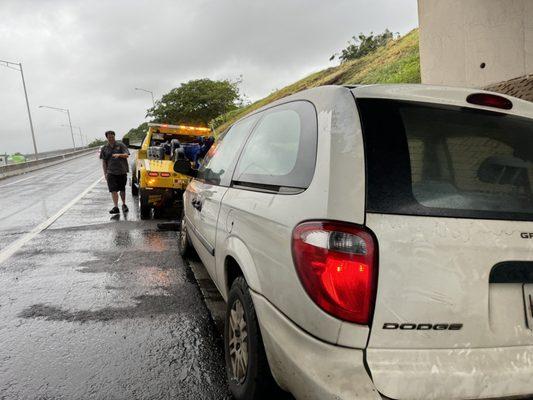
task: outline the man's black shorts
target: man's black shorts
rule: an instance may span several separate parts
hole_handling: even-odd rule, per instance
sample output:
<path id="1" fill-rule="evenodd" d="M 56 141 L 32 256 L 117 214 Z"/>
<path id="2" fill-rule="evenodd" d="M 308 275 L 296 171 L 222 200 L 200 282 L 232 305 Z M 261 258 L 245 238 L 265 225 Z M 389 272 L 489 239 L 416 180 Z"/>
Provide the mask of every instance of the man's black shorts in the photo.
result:
<path id="1" fill-rule="evenodd" d="M 119 175 L 107 174 L 107 181 L 109 192 L 114 192 L 125 191 L 125 187 L 127 182 L 127 176 L 126 174 L 122 175 Z"/>

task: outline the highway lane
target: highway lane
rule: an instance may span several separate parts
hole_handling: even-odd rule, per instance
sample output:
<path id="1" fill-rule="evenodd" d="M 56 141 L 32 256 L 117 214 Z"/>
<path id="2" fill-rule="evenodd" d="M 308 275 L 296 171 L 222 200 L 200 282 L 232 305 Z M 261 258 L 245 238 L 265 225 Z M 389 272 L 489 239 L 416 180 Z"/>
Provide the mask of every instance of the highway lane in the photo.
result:
<path id="1" fill-rule="evenodd" d="M 102 172 L 96 148 L 92 153 L 63 163 L 10 178 L 0 180 L 0 251 L 58 212 L 63 206 L 73 199 L 98 178 L 102 176 Z"/>
<path id="2" fill-rule="evenodd" d="M 159 232 L 156 226 L 157 220 L 140 221 L 137 204 L 129 198 L 130 213 L 109 216 L 110 198 L 104 181 L 96 182 L 101 174 L 99 162 L 95 154 L 26 175 L 0 181 L 1 239 L 4 247 L 0 255 L 19 243 L 24 242 L 12 255 L 0 262 L 0 400 L 36 399 L 229 399 L 226 381 L 221 336 L 216 330 L 191 271 L 178 254 L 176 232 Z M 36 231 L 46 220 L 48 225 Z"/>

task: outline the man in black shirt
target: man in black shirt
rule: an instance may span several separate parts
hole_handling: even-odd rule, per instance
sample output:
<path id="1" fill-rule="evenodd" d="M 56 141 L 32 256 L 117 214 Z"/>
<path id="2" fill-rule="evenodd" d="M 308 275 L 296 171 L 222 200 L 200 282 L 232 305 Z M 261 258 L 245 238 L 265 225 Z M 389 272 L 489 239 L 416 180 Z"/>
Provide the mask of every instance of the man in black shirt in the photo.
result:
<path id="1" fill-rule="evenodd" d="M 128 208 L 125 202 L 126 197 L 125 190 L 129 168 L 127 159 L 130 153 L 124 143 L 115 141 L 115 131 L 107 131 L 105 133 L 108 143 L 101 148 L 100 153 L 100 159 L 102 159 L 102 164 L 109 191 L 111 193 L 114 206 L 109 212 L 112 214 L 119 214 L 118 201 L 118 196 L 119 192 L 122 202 L 122 209 L 124 213 L 128 212 Z"/>

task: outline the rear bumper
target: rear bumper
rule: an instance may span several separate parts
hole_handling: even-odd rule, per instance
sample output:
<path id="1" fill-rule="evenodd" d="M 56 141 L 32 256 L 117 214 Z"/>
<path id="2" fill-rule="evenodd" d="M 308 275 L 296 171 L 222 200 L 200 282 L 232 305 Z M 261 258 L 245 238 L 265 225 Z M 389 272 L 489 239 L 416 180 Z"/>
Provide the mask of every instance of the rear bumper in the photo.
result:
<path id="1" fill-rule="evenodd" d="M 149 171 L 144 169 L 142 169 L 140 173 L 140 181 L 142 189 L 163 190 L 185 190 L 190 180 L 189 178 L 182 175 L 168 172 L 171 176 L 167 177 L 163 177 L 159 176 L 151 177 L 148 175 Z M 151 171 L 159 174 L 162 172 L 156 171 Z"/>
<path id="2" fill-rule="evenodd" d="M 367 359 L 376 388 L 385 395 L 395 399 L 493 399 L 516 398 L 533 394 L 533 345 L 516 347 L 469 349 L 415 350 L 367 349 Z"/>
<path id="3" fill-rule="evenodd" d="M 156 188 L 145 187 L 140 189 L 140 193 L 141 197 L 145 199 L 146 203 L 151 206 L 158 207 L 163 206 L 169 202 L 175 200 L 176 197 L 181 190 L 177 189 L 163 188 L 158 187 Z"/>
<path id="4" fill-rule="evenodd" d="M 367 362 L 372 374 L 372 380 L 364 367 L 363 351 L 337 346 L 320 341 L 302 330 L 294 324 L 261 295 L 251 291 L 271 371 L 279 385 L 292 393 L 299 399 L 363 399 L 381 399 L 444 400 L 485 399 L 533 399 L 533 346 L 473 349 L 404 350 L 392 349 L 367 349 Z"/>
<path id="5" fill-rule="evenodd" d="M 163 191 L 164 190 L 185 190 L 188 184 L 187 182 L 180 182 L 176 183 L 172 182 L 153 182 L 155 183 L 145 185 L 143 188 L 146 189 L 159 190 Z"/>
<path id="6" fill-rule="evenodd" d="M 329 344 L 321 341 L 303 331 L 294 324 L 261 295 L 251 292 L 263 339 L 270 367 L 276 380 L 281 387 L 289 391 L 298 399 L 335 400 L 347 399 L 370 400 L 382 399 L 373 385 L 364 365 L 362 350 L 346 348 Z"/>

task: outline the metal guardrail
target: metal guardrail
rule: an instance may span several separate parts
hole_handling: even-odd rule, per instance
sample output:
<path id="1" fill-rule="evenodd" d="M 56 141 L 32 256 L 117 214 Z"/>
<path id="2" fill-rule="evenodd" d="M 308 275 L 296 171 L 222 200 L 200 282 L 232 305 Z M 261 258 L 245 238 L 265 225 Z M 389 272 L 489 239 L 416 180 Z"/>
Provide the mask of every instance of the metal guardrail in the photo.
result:
<path id="1" fill-rule="evenodd" d="M 87 148 L 68 153 L 26 162 L 22 163 L 0 166 L 0 179 L 21 174 L 56 164 L 93 152 L 97 152 L 99 148 L 97 146 L 92 148 Z"/>

